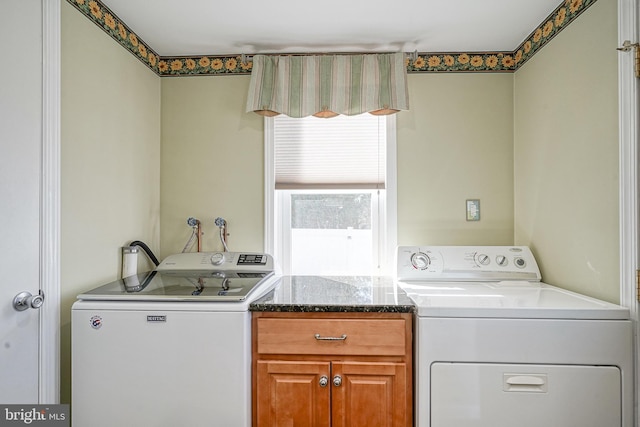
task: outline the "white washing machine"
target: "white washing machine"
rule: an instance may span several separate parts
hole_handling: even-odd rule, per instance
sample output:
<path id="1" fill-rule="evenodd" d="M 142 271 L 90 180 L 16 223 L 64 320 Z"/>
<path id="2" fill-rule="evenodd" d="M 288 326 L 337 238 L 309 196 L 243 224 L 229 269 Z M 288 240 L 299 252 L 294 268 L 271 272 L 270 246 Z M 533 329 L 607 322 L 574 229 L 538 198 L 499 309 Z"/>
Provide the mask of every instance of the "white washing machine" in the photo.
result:
<path id="1" fill-rule="evenodd" d="M 528 247 L 477 246 L 407 246 L 397 248 L 397 283 L 416 304 L 415 342 L 416 426 L 422 427 L 631 427 L 633 422 L 633 363 L 632 326 L 628 309 L 542 283 L 536 261 Z"/>
<path id="2" fill-rule="evenodd" d="M 249 303 L 270 290 L 277 281 L 274 275 L 273 259 L 267 254 L 225 252 L 221 253 L 186 253 L 169 256 L 153 271 L 113 282 L 80 295 L 72 308 L 72 423 L 74 427 L 152 426 L 156 427 L 197 426 L 228 426 L 251 427 L 251 347 Z"/>

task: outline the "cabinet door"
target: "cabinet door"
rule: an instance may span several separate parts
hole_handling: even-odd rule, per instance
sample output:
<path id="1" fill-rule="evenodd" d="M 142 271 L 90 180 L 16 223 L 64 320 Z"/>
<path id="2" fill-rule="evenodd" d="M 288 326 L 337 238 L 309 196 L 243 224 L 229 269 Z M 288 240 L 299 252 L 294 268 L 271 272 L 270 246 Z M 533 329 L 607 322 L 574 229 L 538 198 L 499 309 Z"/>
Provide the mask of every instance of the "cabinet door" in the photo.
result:
<path id="1" fill-rule="evenodd" d="M 402 363 L 346 362 L 332 362 L 332 400 L 333 404 L 332 413 L 333 427 L 407 427 L 408 415 L 406 364 Z M 336 384 L 338 376 L 341 380 L 340 385 Z"/>
<path id="2" fill-rule="evenodd" d="M 256 422 L 258 427 L 329 427 L 331 423 L 331 411 L 330 400 L 331 396 L 330 369 L 330 362 L 278 361 L 257 361 L 257 389 Z M 328 380 L 325 386 L 320 383 L 323 376 Z"/>

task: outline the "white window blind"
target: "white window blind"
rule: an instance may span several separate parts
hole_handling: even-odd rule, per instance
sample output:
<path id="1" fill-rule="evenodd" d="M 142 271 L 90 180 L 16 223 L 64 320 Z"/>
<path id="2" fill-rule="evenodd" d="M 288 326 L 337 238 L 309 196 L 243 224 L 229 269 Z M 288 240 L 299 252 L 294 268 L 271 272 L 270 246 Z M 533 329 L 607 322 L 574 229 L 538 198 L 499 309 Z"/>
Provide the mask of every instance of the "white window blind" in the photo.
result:
<path id="1" fill-rule="evenodd" d="M 274 122 L 275 189 L 385 189 L 386 151 L 386 118 L 367 114 L 356 116 L 340 116 L 329 119 L 312 117 L 292 118 L 282 115 L 273 118 Z"/>

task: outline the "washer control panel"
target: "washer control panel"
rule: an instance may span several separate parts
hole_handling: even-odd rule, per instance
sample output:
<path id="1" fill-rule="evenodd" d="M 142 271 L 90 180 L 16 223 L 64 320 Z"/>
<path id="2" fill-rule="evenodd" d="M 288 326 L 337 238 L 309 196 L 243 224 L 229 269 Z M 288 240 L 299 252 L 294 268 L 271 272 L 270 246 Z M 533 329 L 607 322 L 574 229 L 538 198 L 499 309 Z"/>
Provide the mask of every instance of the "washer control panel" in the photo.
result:
<path id="1" fill-rule="evenodd" d="M 491 281 L 514 280 L 540 281 L 541 277 L 538 266 L 529 248 L 525 246 L 400 246 L 397 251 L 396 268 L 396 279 L 401 280 L 422 280 L 443 281 L 448 280 L 471 281 Z"/>
<path id="2" fill-rule="evenodd" d="M 182 253 L 170 255 L 165 258 L 156 269 L 157 271 L 172 270 L 195 270 L 218 271 L 245 271 L 268 272 L 274 271 L 274 263 L 273 259 L 269 254 L 261 253 L 237 252 L 197 252 L 195 253 Z"/>

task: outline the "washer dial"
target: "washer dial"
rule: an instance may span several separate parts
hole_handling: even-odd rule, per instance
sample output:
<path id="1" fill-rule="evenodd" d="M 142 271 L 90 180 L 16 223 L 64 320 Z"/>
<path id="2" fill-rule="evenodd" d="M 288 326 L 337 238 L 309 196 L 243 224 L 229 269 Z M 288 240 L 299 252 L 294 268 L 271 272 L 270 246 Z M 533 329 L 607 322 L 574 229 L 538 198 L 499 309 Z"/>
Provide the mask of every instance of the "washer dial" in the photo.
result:
<path id="1" fill-rule="evenodd" d="M 411 255 L 411 263 L 413 267 L 419 270 L 424 270 L 428 268 L 431 262 L 431 261 L 428 255 L 422 252 L 416 252 Z"/>
<path id="2" fill-rule="evenodd" d="M 490 258 L 488 255 L 484 254 L 479 254 L 477 257 L 478 263 L 481 265 L 488 265 L 490 262 Z"/>
<path id="3" fill-rule="evenodd" d="M 505 256 L 501 255 L 498 255 L 496 258 L 496 263 L 500 266 L 505 266 L 508 264 L 508 260 Z"/>
<path id="4" fill-rule="evenodd" d="M 225 261 L 225 257 L 223 253 L 219 252 L 215 252 L 217 253 L 212 254 L 210 259 L 212 264 L 215 265 L 220 265 Z"/>

